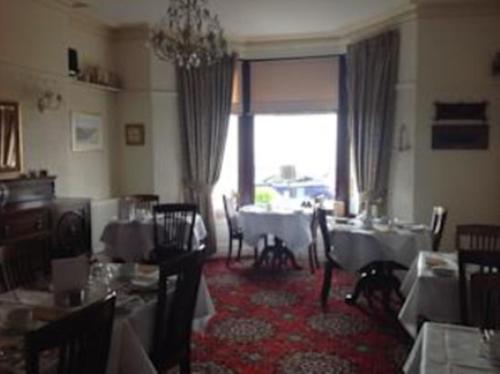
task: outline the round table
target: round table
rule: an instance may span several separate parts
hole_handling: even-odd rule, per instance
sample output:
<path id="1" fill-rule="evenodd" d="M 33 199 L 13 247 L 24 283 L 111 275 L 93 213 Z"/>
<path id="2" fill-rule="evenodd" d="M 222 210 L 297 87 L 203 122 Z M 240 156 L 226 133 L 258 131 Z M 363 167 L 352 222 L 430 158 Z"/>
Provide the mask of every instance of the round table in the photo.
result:
<path id="1" fill-rule="evenodd" d="M 360 276 L 352 293 L 346 296 L 346 302 L 355 303 L 360 294 L 366 291 L 370 293 L 373 289 L 383 289 L 385 307 L 390 308 L 390 293 L 395 292 L 402 301 L 404 298 L 400 291 L 400 282 L 394 271 L 408 269 L 420 251 L 428 251 L 432 249 L 432 236 L 430 230 L 422 225 L 406 225 L 405 227 L 391 228 L 386 225 L 376 225 L 371 229 L 364 229 L 358 224 L 337 224 L 329 221 L 331 241 L 333 249 L 332 255 L 336 262 L 344 269 L 354 272 L 358 272 Z"/>
<path id="2" fill-rule="evenodd" d="M 139 262 L 147 259 L 154 247 L 154 223 L 152 218 L 152 219 L 127 221 L 121 220 L 112 220 L 105 227 L 101 236 L 101 241 L 106 245 L 105 252 L 109 257 L 120 259 L 126 262 Z M 207 231 L 201 216 L 197 214 L 195 219 L 193 241 L 193 248 L 198 248 L 203 240 L 207 238 Z"/>
<path id="3" fill-rule="evenodd" d="M 331 239 L 334 250 L 333 255 L 337 262 L 345 269 L 354 272 L 359 270 L 370 263 L 376 261 L 393 261 L 405 266 L 410 267 L 420 251 L 428 251 L 432 249 L 432 237 L 429 229 L 420 225 L 410 226 L 406 229 L 402 228 L 394 228 L 390 229 L 385 225 L 375 225 L 373 229 L 369 230 L 363 229 L 355 224 L 348 225 L 344 224 L 337 224 L 330 222 L 330 227 Z"/>
<path id="4" fill-rule="evenodd" d="M 267 246 L 259 257 L 256 266 L 259 266 L 270 257 L 273 257 L 272 262 L 290 260 L 295 268 L 301 268 L 296 264 L 294 253 L 305 251 L 312 242 L 311 223 L 312 215 L 312 211 L 302 210 L 271 210 L 253 205 L 241 207 L 238 217 L 239 224 L 243 231 L 245 242 L 254 247 L 258 247 L 259 242 L 263 236 L 270 234 L 275 238 L 275 244 L 272 246 Z"/>

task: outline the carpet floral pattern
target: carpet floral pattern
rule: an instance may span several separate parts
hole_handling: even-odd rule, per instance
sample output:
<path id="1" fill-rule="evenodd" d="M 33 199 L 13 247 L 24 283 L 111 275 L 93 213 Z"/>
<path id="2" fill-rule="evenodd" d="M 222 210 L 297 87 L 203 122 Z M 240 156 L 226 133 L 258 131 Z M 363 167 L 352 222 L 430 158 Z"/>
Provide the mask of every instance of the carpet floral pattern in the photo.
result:
<path id="1" fill-rule="evenodd" d="M 319 294 L 322 278 L 321 271 L 312 276 L 306 267 L 301 271 L 288 270 L 274 271 L 266 269 L 254 270 L 250 261 L 237 262 L 229 269 L 225 267 L 224 261 L 214 260 L 206 265 L 204 272 L 217 312 L 209 324 L 204 334 L 195 334 L 193 341 L 193 372 L 198 373 L 223 374 L 236 373 L 324 374 L 333 373 L 398 373 L 410 348 L 409 342 L 394 319 L 388 316 L 386 312 L 374 312 L 361 303 L 360 307 L 347 306 L 342 299 L 346 291 L 350 289 L 354 281 L 352 274 L 337 272 L 334 276 L 328 312 L 323 312 L 319 305 Z"/>

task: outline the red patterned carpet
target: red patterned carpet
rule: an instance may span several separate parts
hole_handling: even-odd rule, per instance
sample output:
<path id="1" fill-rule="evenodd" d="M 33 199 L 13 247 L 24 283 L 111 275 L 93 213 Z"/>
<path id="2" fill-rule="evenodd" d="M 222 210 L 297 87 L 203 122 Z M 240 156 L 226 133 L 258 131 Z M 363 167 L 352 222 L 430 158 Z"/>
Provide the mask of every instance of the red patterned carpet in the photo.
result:
<path id="1" fill-rule="evenodd" d="M 284 271 L 252 270 L 250 261 L 235 264 L 228 270 L 222 260 L 215 260 L 208 263 L 204 271 L 210 291 L 216 305 L 217 314 L 210 323 L 204 335 L 196 335 L 193 342 L 193 371 L 197 373 L 306 373 L 310 374 L 345 373 L 398 373 L 409 350 L 409 343 L 396 322 L 384 312 L 373 312 L 364 307 L 354 307 L 344 304 L 343 297 L 353 284 L 353 276 L 347 273 L 337 272 L 334 277 L 328 313 L 323 313 L 319 305 L 319 294 L 322 278 L 321 271 L 312 276 L 307 268 L 301 271 L 288 270 Z"/>

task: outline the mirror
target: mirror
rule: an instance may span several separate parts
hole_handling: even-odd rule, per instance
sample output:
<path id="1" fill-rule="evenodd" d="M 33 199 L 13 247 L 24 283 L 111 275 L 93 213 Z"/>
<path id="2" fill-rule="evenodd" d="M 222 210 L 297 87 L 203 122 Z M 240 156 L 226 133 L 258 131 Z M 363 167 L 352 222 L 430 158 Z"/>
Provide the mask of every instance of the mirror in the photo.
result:
<path id="1" fill-rule="evenodd" d="M 21 131 L 21 126 L 19 104 L 12 102 L 0 102 L 0 178 L 10 175 L 17 176 L 22 170 L 22 154 Z"/>

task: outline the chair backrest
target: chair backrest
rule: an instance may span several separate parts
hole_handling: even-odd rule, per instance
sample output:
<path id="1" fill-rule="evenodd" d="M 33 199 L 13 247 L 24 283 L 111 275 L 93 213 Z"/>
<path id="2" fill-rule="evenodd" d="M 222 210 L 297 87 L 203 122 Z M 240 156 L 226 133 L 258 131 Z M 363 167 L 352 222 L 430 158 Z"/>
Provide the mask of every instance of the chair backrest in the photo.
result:
<path id="1" fill-rule="evenodd" d="M 177 364 L 179 359 L 189 354 L 192 327 L 197 297 L 205 255 L 204 251 L 193 251 L 178 255 L 165 262 L 160 264 L 160 271 L 153 346 L 151 357 L 156 368 L 160 372 Z"/>
<path id="2" fill-rule="evenodd" d="M 73 374 L 84 374 L 89 373 L 104 374 L 106 370 L 114 315 L 115 301 L 116 296 L 112 295 L 64 318 L 50 323 L 39 329 L 28 333 L 25 337 L 26 357 L 26 374 L 37 374 L 43 371 L 40 364 L 40 357 L 42 353 L 55 350 L 58 354 L 57 367 L 56 373 Z"/>
<path id="3" fill-rule="evenodd" d="M 330 258 L 330 253 L 332 249 L 331 244 L 330 236 L 330 232 L 328 228 L 327 219 L 327 211 L 323 209 L 319 208 L 316 211 L 318 221 L 323 240 L 326 258 Z"/>
<path id="4" fill-rule="evenodd" d="M 4 247 L 0 247 L 0 260 L 3 276 L 3 288 L 6 290 L 10 290 L 36 282 L 37 279 L 43 275 L 45 266 L 44 264 L 45 260 L 32 247 L 20 247 L 6 246 Z"/>
<path id="5" fill-rule="evenodd" d="M 439 249 L 442 237 L 444 231 L 447 218 L 447 213 L 448 215 L 447 209 L 441 206 L 434 206 L 433 209 L 431 221 L 432 241 L 432 248 L 434 252 L 440 251 Z"/>
<path id="6" fill-rule="evenodd" d="M 230 234 L 234 234 L 238 232 L 238 228 L 236 222 L 237 211 L 233 204 L 233 201 L 225 195 L 222 196 L 223 202 L 225 215 L 228 228 Z"/>
<path id="7" fill-rule="evenodd" d="M 158 263 L 175 253 L 182 251 L 191 251 L 193 247 L 194 226 L 197 212 L 197 207 L 193 204 L 159 204 L 153 207 L 154 219 L 154 233 L 155 253 Z"/>
<path id="8" fill-rule="evenodd" d="M 462 324 L 493 328 L 500 328 L 500 252 L 493 251 L 473 250 L 459 250 L 459 286 L 460 306 L 461 320 Z"/>
<path id="9" fill-rule="evenodd" d="M 58 220 L 56 228 L 56 239 L 60 253 L 56 253 L 57 257 L 72 257 L 84 254 L 91 255 L 90 245 L 87 241 L 85 225 L 85 218 L 82 213 L 75 211 L 67 211 Z"/>
<path id="10" fill-rule="evenodd" d="M 458 225 L 456 229 L 455 243 L 457 250 L 500 250 L 500 226 L 476 224 L 472 224 L 468 225 Z"/>

